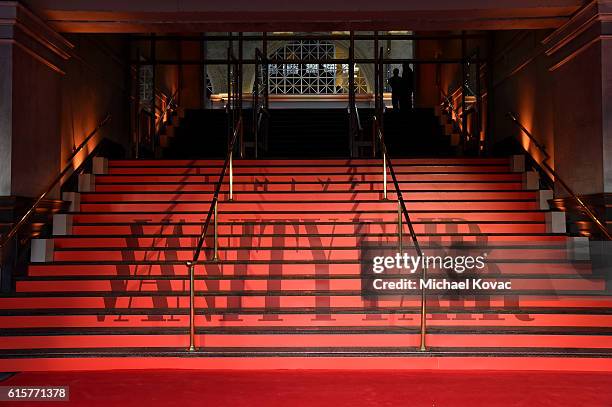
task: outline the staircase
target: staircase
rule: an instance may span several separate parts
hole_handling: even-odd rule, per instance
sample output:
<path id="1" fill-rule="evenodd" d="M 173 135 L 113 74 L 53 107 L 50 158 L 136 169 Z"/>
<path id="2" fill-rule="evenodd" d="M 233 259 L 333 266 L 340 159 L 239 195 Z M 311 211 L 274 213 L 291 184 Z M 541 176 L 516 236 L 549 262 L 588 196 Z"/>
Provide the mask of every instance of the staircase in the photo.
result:
<path id="1" fill-rule="evenodd" d="M 349 151 L 348 129 L 349 123 L 347 109 L 335 109 L 325 108 L 311 109 L 270 109 L 270 125 L 268 139 L 268 145 L 266 157 L 275 158 L 295 158 L 312 157 L 333 158 L 346 156 Z"/>
<path id="2" fill-rule="evenodd" d="M 465 296 L 433 290 L 427 297 L 427 352 L 419 352 L 421 298 L 419 293 L 373 300 L 362 297 L 360 251 L 364 243 L 396 248 L 398 244 L 398 216 L 396 196 L 390 191 L 388 200 L 382 200 L 382 177 L 380 160 L 285 160 L 235 161 L 234 201 L 227 201 L 227 182 L 223 187 L 219 210 L 219 262 L 212 261 L 213 238 L 208 238 L 201 262 L 196 266 L 196 353 L 185 352 L 189 342 L 189 282 L 186 261 L 191 259 L 223 162 L 212 160 L 110 161 L 108 174 L 96 176 L 95 192 L 81 193 L 80 211 L 73 213 L 72 233 L 54 237 L 54 261 L 30 264 L 27 275 L 18 277 L 14 294 L 0 298 L 0 362 L 6 371 L 123 368 L 261 368 L 314 367 L 318 368 L 525 369 L 538 368 L 611 369 L 612 299 L 604 277 L 596 274 L 588 260 L 574 260 L 567 248 L 568 236 L 547 232 L 546 211 L 540 209 L 535 192 L 522 189 L 522 173 L 511 172 L 508 159 L 398 159 L 393 163 L 423 250 L 443 244 L 468 244 L 489 249 L 489 260 L 495 264 L 487 277 L 512 281 L 512 291 L 488 290 Z M 404 246 L 409 247 L 407 228 L 404 223 Z M 429 277 L 444 277 L 434 271 Z"/>
<path id="3" fill-rule="evenodd" d="M 439 119 L 437 118 L 433 109 L 423 108 L 416 108 L 408 112 L 398 112 L 391 110 L 386 110 L 384 118 L 385 142 L 389 150 L 394 152 L 396 156 L 405 157 L 416 157 L 449 156 L 454 154 L 450 137 L 446 135 L 444 127 L 440 125 Z"/>
<path id="4" fill-rule="evenodd" d="M 175 137 L 171 139 L 163 152 L 163 158 L 172 159 L 179 157 L 183 159 L 200 158 L 221 158 L 225 157 L 228 145 L 227 124 L 227 113 L 221 109 L 193 109 L 186 110 L 184 115 L 175 131 Z M 244 116 L 246 130 L 250 128 L 246 122 L 250 115 L 246 114 Z"/>

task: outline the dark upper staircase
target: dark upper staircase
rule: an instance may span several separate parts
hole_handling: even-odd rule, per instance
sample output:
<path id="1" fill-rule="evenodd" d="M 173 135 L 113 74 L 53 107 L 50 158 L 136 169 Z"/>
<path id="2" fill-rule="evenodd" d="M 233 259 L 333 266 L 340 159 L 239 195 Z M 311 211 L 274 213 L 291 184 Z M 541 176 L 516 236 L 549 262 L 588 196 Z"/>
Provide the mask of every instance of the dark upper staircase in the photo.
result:
<path id="1" fill-rule="evenodd" d="M 304 157 L 346 157 L 349 153 L 348 127 L 349 123 L 347 109 L 275 109 L 270 111 L 270 127 L 268 141 L 268 156 L 275 158 Z"/>
<path id="2" fill-rule="evenodd" d="M 407 112 L 397 112 L 390 110 L 385 113 L 384 127 L 385 141 L 390 153 L 393 152 L 394 156 L 408 157 L 425 156 L 451 156 L 453 153 L 448 136 L 444 134 L 443 128 L 440 124 L 438 118 L 435 116 L 434 109 L 417 109 Z"/>
<path id="3" fill-rule="evenodd" d="M 259 158 L 345 158 L 350 155 L 349 120 L 347 109 L 270 109 L 268 137 L 260 136 Z M 453 153 L 449 140 L 432 109 L 416 109 L 407 113 L 387 111 L 384 118 L 385 137 L 388 148 L 396 157 L 449 156 Z M 164 153 L 164 158 L 183 159 L 208 158 L 224 158 L 227 147 L 227 113 L 223 110 L 188 110 L 181 121 L 174 138 Z M 366 142 L 372 139 L 372 125 L 373 109 L 359 109 L 362 131 L 358 139 Z M 246 109 L 243 113 L 245 140 L 252 140 L 252 110 Z M 361 149 L 361 155 L 369 156 L 371 149 Z"/>

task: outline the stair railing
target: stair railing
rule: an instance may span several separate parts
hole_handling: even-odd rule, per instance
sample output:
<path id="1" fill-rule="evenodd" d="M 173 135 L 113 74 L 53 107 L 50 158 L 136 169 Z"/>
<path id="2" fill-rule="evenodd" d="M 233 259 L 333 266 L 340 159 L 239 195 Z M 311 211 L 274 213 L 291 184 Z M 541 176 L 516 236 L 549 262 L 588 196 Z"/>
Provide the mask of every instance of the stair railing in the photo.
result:
<path id="1" fill-rule="evenodd" d="M 227 90 L 228 97 L 226 107 L 226 112 L 228 117 L 227 122 L 227 139 L 229 147 L 232 136 L 235 131 L 237 123 L 242 119 L 243 111 L 242 112 L 243 103 L 241 87 L 242 79 L 242 74 L 241 70 L 242 66 L 239 59 L 234 56 L 233 49 L 230 45 L 227 52 L 227 69 L 228 73 Z M 243 129 L 241 126 L 238 140 L 239 146 L 238 151 L 240 158 L 244 158 L 244 138 Z"/>
<path id="2" fill-rule="evenodd" d="M 354 100 L 351 100 L 347 108 L 347 113 L 349 121 L 350 151 L 351 156 L 355 157 L 359 155 L 359 147 L 358 140 L 363 133 L 363 129 L 358 108 Z"/>
<path id="3" fill-rule="evenodd" d="M 398 241 L 399 251 L 402 252 L 402 238 L 403 234 L 402 215 L 408 227 L 410 235 L 416 251 L 417 255 L 423 258 L 423 253 L 421 248 L 411 219 L 406 207 L 405 201 L 384 140 L 384 114 L 385 110 L 384 97 L 384 59 L 383 48 L 381 47 L 378 52 L 375 67 L 375 76 L 376 80 L 374 100 L 375 104 L 375 112 L 372 123 L 372 136 L 373 150 L 375 150 L 377 140 L 382 155 L 383 167 L 383 199 L 387 200 L 388 196 L 387 177 L 387 173 L 390 173 L 396 192 L 398 204 Z M 420 316 L 421 320 L 420 329 L 420 343 L 419 348 L 422 352 L 427 350 L 426 343 L 426 333 L 427 329 L 426 320 L 426 315 L 427 309 L 425 288 L 421 288 L 421 303 Z M 421 278 L 425 281 L 427 274 L 426 267 L 422 266 Z"/>
<path id="4" fill-rule="evenodd" d="M 171 111 L 175 110 L 177 106 L 175 102 L 176 97 L 178 93 L 178 88 L 175 91 L 166 102 L 164 108 L 160 111 L 160 115 L 158 119 L 155 124 L 155 129 L 154 142 L 152 148 L 155 157 L 157 153 L 157 148 L 160 147 L 161 131 L 163 130 L 163 126 L 166 120 L 166 118 Z"/>
<path id="5" fill-rule="evenodd" d="M 382 154 L 383 166 L 383 199 L 387 200 L 387 169 L 390 174 L 396 192 L 398 203 L 398 241 L 400 253 L 402 250 L 402 237 L 403 233 L 402 226 L 402 215 L 408 227 L 409 232 L 417 254 L 422 259 L 424 255 L 421 248 L 412 222 L 404 200 L 403 195 L 384 140 L 384 135 L 380 123 L 380 119 L 374 114 L 373 121 L 373 128 L 377 139 L 379 143 L 379 147 Z M 420 316 L 421 320 L 420 333 L 420 344 L 419 349 L 426 352 L 426 312 L 427 310 L 425 288 L 421 288 L 421 303 Z M 426 268 L 422 266 L 421 278 L 425 281 L 427 275 Z"/>
<path id="6" fill-rule="evenodd" d="M 147 152 L 151 154 L 155 157 L 158 151 L 160 144 L 160 135 L 163 128 L 164 119 L 170 110 L 176 107 L 175 99 L 178 93 L 178 88 L 173 95 L 168 95 L 155 87 L 154 98 L 156 102 L 151 109 L 151 104 L 147 103 L 149 109 L 139 105 L 136 112 L 136 123 L 134 143 L 134 154 L 137 159 L 141 158 L 143 149 L 147 149 Z M 158 98 L 163 106 L 157 107 Z"/>
<path id="7" fill-rule="evenodd" d="M 520 143 L 519 143 L 524 150 L 531 158 L 540 171 L 550 177 L 562 187 L 582 209 L 584 212 L 598 228 L 606 239 L 607 240 L 612 240 L 612 236 L 604 223 L 599 219 L 595 213 L 569 186 L 547 162 L 550 158 L 550 156 L 543 145 L 534 137 L 530 131 L 526 129 L 518 119 L 516 114 L 509 110 L 506 115 L 529 139 L 542 155 L 544 159 L 540 161 L 536 160 L 532 153 Z"/>
<path id="8" fill-rule="evenodd" d="M 74 159 L 97 133 L 103 127 L 111 120 L 111 115 L 107 114 L 98 124 L 72 152 L 68 158 L 66 164 L 62 170 L 53 180 L 44 192 L 40 194 L 32 205 L 19 220 L 10 229 L 0 240 L 0 270 L 2 269 L 5 261 L 5 251 L 7 246 L 18 234 L 29 221 L 35 213 L 37 209 L 45 198 L 57 187 L 65 176 L 75 169 L 73 163 Z"/>
<path id="9" fill-rule="evenodd" d="M 227 154 L 215 188 L 212 200 L 204 223 L 191 261 L 186 262 L 189 271 L 190 287 L 190 311 L 189 315 L 190 323 L 190 332 L 189 330 L 190 343 L 188 351 L 192 352 L 196 350 L 195 343 L 195 267 L 199 260 L 200 255 L 207 236 L 208 229 L 212 219 L 214 218 L 214 249 L 213 260 L 217 262 L 218 258 L 218 198 L 226 172 L 229 167 L 230 185 L 230 197 L 232 196 L 233 170 L 233 151 L 240 133 L 241 133 L 243 124 L 241 116 L 234 127 L 233 135 L 229 145 Z"/>
<path id="10" fill-rule="evenodd" d="M 460 113 L 455 107 L 451 97 L 445 93 L 441 88 L 440 93 L 443 101 L 442 104 L 442 108 L 446 110 L 451 120 L 459 131 L 463 132 L 461 126 L 461 122 L 459 121 Z"/>
<path id="11" fill-rule="evenodd" d="M 252 126 L 252 131 L 254 139 L 254 150 L 255 158 L 258 158 L 258 153 L 260 141 L 260 136 L 263 136 L 264 146 L 267 138 L 267 134 L 269 114 L 268 109 L 269 104 L 268 93 L 268 74 L 267 59 L 263 53 L 257 48 L 255 51 L 256 56 L 255 77 L 253 88 L 253 104 L 252 109 L 253 113 Z"/>

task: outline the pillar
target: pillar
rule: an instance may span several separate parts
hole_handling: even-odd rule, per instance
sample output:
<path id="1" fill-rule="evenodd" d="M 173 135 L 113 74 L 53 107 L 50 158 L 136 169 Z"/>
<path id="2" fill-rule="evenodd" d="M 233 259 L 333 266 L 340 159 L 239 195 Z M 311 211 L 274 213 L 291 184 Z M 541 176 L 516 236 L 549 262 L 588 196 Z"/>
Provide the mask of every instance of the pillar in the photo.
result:
<path id="1" fill-rule="evenodd" d="M 605 207 L 612 191 L 612 35 L 612 3 L 608 0 L 594 0 L 585 7 L 543 41 L 550 63 L 549 70 L 552 81 L 552 99 L 554 119 L 555 169 L 570 187 L 596 210 L 602 220 L 606 217 Z M 587 227 L 582 232 L 588 234 L 597 232 L 588 218 L 581 215 L 573 199 L 569 199 L 567 193 L 557 185 L 555 193 L 557 206 L 564 206 L 575 214 L 573 220 L 586 221 Z"/>
<path id="2" fill-rule="evenodd" d="M 17 2 L 0 1 L 0 196 L 17 196 L 34 197 L 43 192 L 59 172 L 60 154 L 60 82 L 64 74 L 62 65 L 69 57 L 70 44 L 41 20 Z"/>
<path id="3" fill-rule="evenodd" d="M 0 201 L 1 205 L 0 218 L 5 223 L 16 222 L 27 210 L 37 197 L 47 189 L 60 171 L 61 141 L 60 131 L 61 83 L 64 73 L 63 66 L 70 56 L 71 44 L 30 11 L 16 1 L 0 1 Z M 20 257 L 21 245 L 17 248 L 13 241 L 0 250 L 0 286 L 4 292 L 10 289 L 13 263 Z M 49 204 L 60 205 L 59 201 L 48 200 L 41 205 L 44 210 Z M 47 198 L 57 198 L 57 190 Z"/>

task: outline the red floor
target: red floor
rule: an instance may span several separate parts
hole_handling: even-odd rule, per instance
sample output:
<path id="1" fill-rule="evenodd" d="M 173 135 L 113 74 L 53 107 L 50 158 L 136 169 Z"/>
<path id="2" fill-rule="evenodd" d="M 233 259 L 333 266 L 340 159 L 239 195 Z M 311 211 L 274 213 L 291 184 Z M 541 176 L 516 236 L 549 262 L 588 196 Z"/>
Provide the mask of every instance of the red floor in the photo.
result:
<path id="1" fill-rule="evenodd" d="M 242 371 L 104 371 L 97 372 L 22 373 L 3 381 L 0 385 L 70 385 L 71 402 L 44 403 L 34 402 L 3 403 L 3 406 L 50 406 L 54 405 L 111 406 L 133 405 L 146 406 L 290 406 L 334 406 L 471 407 L 547 406 L 562 407 L 612 407 L 612 374 L 597 373 L 515 372 L 416 372 L 388 371 L 384 372 L 284 371 L 250 372 Z"/>

